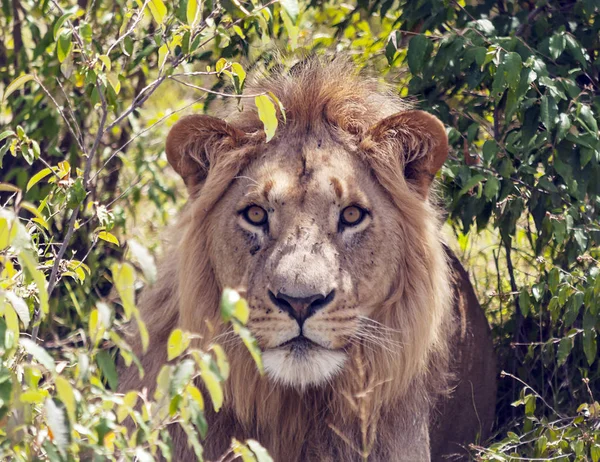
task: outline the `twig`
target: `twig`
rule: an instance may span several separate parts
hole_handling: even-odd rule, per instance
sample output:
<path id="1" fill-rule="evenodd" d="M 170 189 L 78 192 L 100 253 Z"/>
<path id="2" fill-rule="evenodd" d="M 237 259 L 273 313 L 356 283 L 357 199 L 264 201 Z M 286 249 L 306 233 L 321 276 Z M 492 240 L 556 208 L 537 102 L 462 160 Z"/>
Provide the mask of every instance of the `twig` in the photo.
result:
<path id="1" fill-rule="evenodd" d="M 173 76 L 169 76 L 169 79 L 173 80 L 183 85 L 194 89 L 224 97 L 248 98 L 254 98 L 258 96 L 266 95 L 266 92 L 255 94 L 246 95 L 240 94 L 232 94 L 220 92 L 212 90 L 202 87 L 180 80 Z"/>

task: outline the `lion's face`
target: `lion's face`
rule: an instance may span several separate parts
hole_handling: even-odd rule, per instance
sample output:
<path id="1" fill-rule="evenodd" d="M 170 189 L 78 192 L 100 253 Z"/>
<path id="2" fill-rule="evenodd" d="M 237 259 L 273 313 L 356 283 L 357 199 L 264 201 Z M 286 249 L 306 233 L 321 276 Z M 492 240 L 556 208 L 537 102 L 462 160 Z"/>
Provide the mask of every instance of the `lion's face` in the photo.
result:
<path id="1" fill-rule="evenodd" d="M 328 380 L 343 368 L 349 347 L 372 334 L 374 323 L 369 318 L 390 292 L 398 265 L 396 252 L 389 251 L 404 246 L 398 224 L 401 213 L 362 162 L 327 135 L 292 146 L 284 140 L 269 147 L 236 178 L 213 212 L 214 225 L 217 230 L 211 243 L 211 257 L 220 285 L 245 289 L 250 308 L 249 326 L 262 348 L 265 368 L 271 378 L 284 384 L 301 387 L 318 384 Z"/>

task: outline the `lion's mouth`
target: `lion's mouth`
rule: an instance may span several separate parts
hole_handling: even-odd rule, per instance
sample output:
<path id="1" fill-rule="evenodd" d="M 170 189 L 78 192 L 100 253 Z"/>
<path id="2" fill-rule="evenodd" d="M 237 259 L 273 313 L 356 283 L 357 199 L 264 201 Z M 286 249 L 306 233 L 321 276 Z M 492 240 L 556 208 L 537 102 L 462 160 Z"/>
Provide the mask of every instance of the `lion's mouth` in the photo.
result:
<path id="1" fill-rule="evenodd" d="M 277 348 L 283 348 L 290 347 L 290 350 L 295 351 L 304 351 L 311 348 L 320 347 L 317 344 L 303 335 L 298 336 L 293 338 L 279 345 Z"/>

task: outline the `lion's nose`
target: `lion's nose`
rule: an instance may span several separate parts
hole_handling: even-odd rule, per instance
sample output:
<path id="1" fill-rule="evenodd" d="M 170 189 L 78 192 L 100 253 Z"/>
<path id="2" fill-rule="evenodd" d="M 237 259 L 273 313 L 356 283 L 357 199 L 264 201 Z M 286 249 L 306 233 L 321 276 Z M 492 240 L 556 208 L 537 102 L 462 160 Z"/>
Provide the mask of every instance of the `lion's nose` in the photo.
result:
<path id="1" fill-rule="evenodd" d="M 287 313 L 291 317 L 297 321 L 301 326 L 306 319 L 313 315 L 318 311 L 328 305 L 335 298 L 335 290 L 332 290 L 328 295 L 316 294 L 306 297 L 293 297 L 281 292 L 275 295 L 269 289 L 269 296 L 272 302 L 279 308 Z"/>

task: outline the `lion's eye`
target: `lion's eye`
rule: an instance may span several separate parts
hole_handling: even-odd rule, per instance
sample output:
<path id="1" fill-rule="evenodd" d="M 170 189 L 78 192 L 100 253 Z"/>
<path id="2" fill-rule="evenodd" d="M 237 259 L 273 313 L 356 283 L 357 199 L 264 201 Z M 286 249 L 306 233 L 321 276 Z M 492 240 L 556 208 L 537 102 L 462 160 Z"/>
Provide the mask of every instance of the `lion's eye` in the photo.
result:
<path id="1" fill-rule="evenodd" d="M 268 216 L 267 212 L 261 207 L 256 205 L 253 205 L 248 207 L 244 210 L 242 214 L 246 221 L 255 226 L 263 225 L 267 222 Z"/>
<path id="2" fill-rule="evenodd" d="M 367 212 L 363 209 L 359 207 L 355 206 L 349 206 L 344 209 L 340 215 L 340 219 L 341 223 L 345 226 L 355 226 L 362 222 L 365 217 Z"/>

